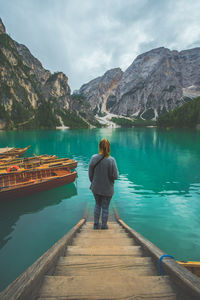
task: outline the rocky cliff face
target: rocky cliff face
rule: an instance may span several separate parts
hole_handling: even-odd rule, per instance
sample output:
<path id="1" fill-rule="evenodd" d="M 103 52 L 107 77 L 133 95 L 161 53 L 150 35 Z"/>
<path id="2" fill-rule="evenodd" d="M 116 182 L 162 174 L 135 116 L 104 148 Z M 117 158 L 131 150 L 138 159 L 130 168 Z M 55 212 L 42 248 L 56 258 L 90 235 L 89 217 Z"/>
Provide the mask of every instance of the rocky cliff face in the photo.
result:
<path id="1" fill-rule="evenodd" d="M 123 73 L 121 69 L 120 68 L 116 68 L 108 71 L 101 77 L 99 77 L 82 86 L 78 92 L 78 93 L 83 95 L 86 97 L 90 104 L 94 112 L 97 113 L 110 111 L 116 100 L 115 101 L 115 96 L 117 92 L 117 88 L 122 78 Z"/>
<path id="2" fill-rule="evenodd" d="M 31 69 L 33 73 L 43 86 L 44 85 L 46 81 L 51 75 L 50 71 L 44 69 L 40 61 L 34 57 L 26 46 L 18 43 L 15 41 L 14 40 L 14 44 L 18 53 L 23 59 L 23 63 L 27 65 Z"/>
<path id="3" fill-rule="evenodd" d="M 165 48 L 157 48 L 138 56 L 124 73 L 119 69 L 113 69 L 118 70 L 118 76 L 113 89 L 107 88 L 105 94 L 99 87 L 104 77 L 104 87 L 110 84 L 110 78 L 105 82 L 106 78 L 105 75 L 90 82 L 82 86 L 79 92 L 84 94 L 90 102 L 93 107 L 97 107 L 101 111 L 109 111 L 114 114 L 132 117 L 139 117 L 143 119 L 156 119 L 157 116 L 176 107 L 181 105 L 192 98 L 200 95 L 200 48 L 191 49 L 179 52 L 170 50 Z"/>
<path id="4" fill-rule="evenodd" d="M 1 18 L 0 19 L 0 34 L 2 34 L 6 33 L 6 30 Z"/>
<path id="5" fill-rule="evenodd" d="M 155 118 L 163 112 L 168 111 L 176 107 L 181 105 L 186 101 L 188 97 L 193 97 L 200 94 L 200 84 L 199 80 L 200 72 L 200 48 L 193 49 L 179 52 L 177 51 L 171 51 L 165 48 L 158 48 L 138 56 L 131 66 L 126 70 L 118 87 L 118 96 L 116 105 L 113 107 L 112 112 L 122 115 L 129 116 L 139 116 L 145 119 L 150 119 Z"/>
<path id="6" fill-rule="evenodd" d="M 18 43 L 10 38 L 5 32 L 5 27 L 0 18 L 0 128 L 16 128 L 52 127 L 59 126 L 62 117 L 66 126 L 77 126 L 80 120 L 80 126 L 88 126 L 88 123 L 86 122 L 79 116 L 77 111 L 73 111 L 73 106 L 70 102 L 75 102 L 78 100 L 72 98 L 67 76 L 61 72 L 51 74 L 51 72 L 43 68 L 41 62 L 33 56 L 27 47 Z M 86 112 L 86 119 L 87 117 L 87 111 L 91 111 L 91 107 L 87 107 Z"/>
<path id="7" fill-rule="evenodd" d="M 54 105 L 58 108 L 60 107 L 65 109 L 69 109 L 70 97 L 71 92 L 70 88 L 68 84 L 68 80 L 67 76 L 63 73 L 61 72 L 57 72 L 50 76 L 49 76 L 44 85 L 43 90 L 45 95 L 48 100 L 52 100 L 55 101 Z"/>

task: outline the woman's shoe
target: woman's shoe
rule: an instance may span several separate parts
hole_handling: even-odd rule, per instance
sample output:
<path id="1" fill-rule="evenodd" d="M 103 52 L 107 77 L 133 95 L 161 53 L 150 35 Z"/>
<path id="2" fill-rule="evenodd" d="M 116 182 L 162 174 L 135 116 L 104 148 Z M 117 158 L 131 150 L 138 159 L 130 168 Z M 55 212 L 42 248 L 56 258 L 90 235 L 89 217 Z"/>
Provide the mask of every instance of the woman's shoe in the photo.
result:
<path id="1" fill-rule="evenodd" d="M 94 224 L 93 229 L 95 230 L 99 229 L 99 224 L 95 223 Z"/>
<path id="2" fill-rule="evenodd" d="M 106 230 L 108 229 L 108 225 L 106 224 L 107 225 L 103 225 L 102 224 L 101 229 Z"/>

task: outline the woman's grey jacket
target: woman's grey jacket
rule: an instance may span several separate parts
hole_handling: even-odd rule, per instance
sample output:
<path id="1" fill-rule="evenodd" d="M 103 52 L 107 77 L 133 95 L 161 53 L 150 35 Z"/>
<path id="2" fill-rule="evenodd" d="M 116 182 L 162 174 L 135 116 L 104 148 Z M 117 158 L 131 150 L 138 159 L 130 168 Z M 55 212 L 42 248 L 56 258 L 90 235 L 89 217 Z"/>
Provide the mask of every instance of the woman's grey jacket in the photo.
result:
<path id="1" fill-rule="evenodd" d="M 89 164 L 89 178 L 91 182 L 91 184 L 90 188 L 93 192 L 93 193 L 106 196 L 112 196 L 114 193 L 114 180 L 116 180 L 117 179 L 119 175 L 116 163 L 114 158 L 112 157 L 106 157 L 105 156 L 103 160 L 102 155 L 96 154 L 92 156 L 92 157 Z M 102 159 L 99 163 L 94 169 L 95 165 L 101 158 Z"/>

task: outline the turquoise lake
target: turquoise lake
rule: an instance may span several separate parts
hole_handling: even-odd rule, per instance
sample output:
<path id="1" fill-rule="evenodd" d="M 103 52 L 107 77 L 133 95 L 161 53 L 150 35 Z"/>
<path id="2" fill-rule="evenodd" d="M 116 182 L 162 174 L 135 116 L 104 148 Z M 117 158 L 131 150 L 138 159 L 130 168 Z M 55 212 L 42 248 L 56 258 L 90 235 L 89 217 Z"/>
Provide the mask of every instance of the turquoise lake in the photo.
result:
<path id="1" fill-rule="evenodd" d="M 98 152 L 98 144 L 101 138 L 106 137 L 111 141 L 111 155 L 116 159 L 120 176 L 115 185 L 115 193 L 111 203 L 115 204 L 121 217 L 126 223 L 144 236 L 165 252 L 172 255 L 179 260 L 193 260 L 200 261 L 200 131 L 194 130 L 162 130 L 154 128 L 134 128 L 130 129 L 103 129 L 81 130 L 51 131 L 20 131 L 0 132 L 0 147 L 11 146 L 20 147 L 31 146 L 26 155 L 55 154 L 61 157 L 68 157 L 78 160 L 78 178 L 74 183 L 24 198 L 4 202 L 0 202 L 0 291 L 4 288 L 19 275 L 80 220 L 88 204 L 91 215 L 94 204 L 93 196 L 89 188 L 88 169 L 90 158 L 93 154 Z"/>

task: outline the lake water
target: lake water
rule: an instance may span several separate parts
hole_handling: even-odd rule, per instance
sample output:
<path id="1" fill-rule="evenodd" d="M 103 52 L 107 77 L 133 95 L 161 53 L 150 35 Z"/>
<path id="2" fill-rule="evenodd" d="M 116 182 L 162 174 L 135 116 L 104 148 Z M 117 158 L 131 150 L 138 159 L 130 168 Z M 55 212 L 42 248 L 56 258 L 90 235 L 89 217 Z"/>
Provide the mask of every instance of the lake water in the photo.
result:
<path id="1" fill-rule="evenodd" d="M 94 200 L 89 188 L 88 171 L 88 164 L 91 156 L 98 151 L 98 141 L 105 136 L 111 143 L 111 154 L 116 160 L 120 175 L 119 179 L 115 185 L 115 194 L 111 203 L 116 205 L 122 219 L 130 226 L 147 238 L 165 252 L 180 260 L 195 260 L 200 261 L 200 131 L 194 130 L 161 130 L 154 128 L 134 129 L 105 129 L 83 130 L 49 131 L 20 131 L 0 132 L 0 147 L 11 146 L 19 147 L 32 146 L 27 152 L 27 156 L 43 154 L 55 154 L 61 157 L 68 157 L 78 160 L 78 178 L 74 183 L 24 198 L 0 203 L 0 290 L 4 288 L 29 266 L 80 220 L 88 204 L 92 214 Z"/>

